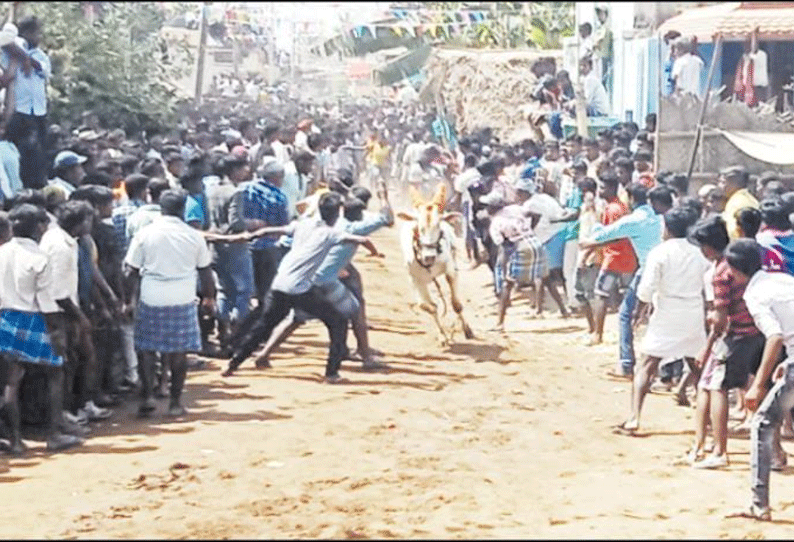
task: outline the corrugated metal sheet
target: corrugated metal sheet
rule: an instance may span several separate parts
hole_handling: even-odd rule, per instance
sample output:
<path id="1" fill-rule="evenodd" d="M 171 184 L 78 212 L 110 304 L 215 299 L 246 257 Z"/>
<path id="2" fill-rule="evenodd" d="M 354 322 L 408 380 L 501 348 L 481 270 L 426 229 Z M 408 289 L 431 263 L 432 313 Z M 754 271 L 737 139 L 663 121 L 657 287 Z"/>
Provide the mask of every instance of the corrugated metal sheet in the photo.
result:
<path id="1" fill-rule="evenodd" d="M 762 6 L 755 5 L 751 6 L 738 2 L 735 2 L 688 10 L 662 24 L 659 28 L 659 34 L 663 35 L 670 30 L 676 30 L 687 36 L 694 36 L 701 42 L 711 41 L 714 35 L 721 32 L 725 40 L 734 40 L 745 39 L 754 29 L 759 28 L 759 38 L 764 41 L 775 40 L 794 40 L 794 3 L 781 3 L 776 5 L 768 3 Z"/>
<path id="2" fill-rule="evenodd" d="M 700 41 L 711 41 L 713 35 L 717 32 L 717 28 L 722 19 L 742 5 L 738 2 L 720 4 L 713 6 L 692 9 L 685 11 L 681 14 L 666 21 L 658 29 L 659 35 L 664 36 L 664 34 L 671 30 L 675 30 L 686 36 L 694 36 Z"/>

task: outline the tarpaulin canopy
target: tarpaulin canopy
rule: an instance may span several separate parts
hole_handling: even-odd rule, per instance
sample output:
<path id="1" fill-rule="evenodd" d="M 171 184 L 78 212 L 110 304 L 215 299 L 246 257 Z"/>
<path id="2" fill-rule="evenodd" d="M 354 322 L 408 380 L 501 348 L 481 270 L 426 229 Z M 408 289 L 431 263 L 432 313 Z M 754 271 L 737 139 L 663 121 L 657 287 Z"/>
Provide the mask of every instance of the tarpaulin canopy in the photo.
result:
<path id="1" fill-rule="evenodd" d="M 794 133 L 729 131 L 718 129 L 719 132 L 742 152 L 747 155 L 762 162 L 783 166 L 794 166 Z"/>

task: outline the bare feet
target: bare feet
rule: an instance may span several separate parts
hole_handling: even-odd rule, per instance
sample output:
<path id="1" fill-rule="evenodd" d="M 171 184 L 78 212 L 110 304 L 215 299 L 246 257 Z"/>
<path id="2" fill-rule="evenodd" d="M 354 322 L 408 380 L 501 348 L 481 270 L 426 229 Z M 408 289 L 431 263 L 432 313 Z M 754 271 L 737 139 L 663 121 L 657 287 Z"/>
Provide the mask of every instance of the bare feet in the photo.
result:
<path id="1" fill-rule="evenodd" d="M 601 344 L 603 341 L 601 337 L 594 333 L 590 333 L 588 339 L 585 344 L 587 345 L 585 346 L 593 346 Z"/>

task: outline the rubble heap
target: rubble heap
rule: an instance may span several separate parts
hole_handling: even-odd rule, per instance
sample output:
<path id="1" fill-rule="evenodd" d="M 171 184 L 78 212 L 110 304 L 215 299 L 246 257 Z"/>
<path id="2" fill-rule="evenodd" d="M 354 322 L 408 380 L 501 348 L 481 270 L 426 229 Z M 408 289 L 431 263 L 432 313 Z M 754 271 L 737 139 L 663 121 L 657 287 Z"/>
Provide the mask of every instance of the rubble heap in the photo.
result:
<path id="1" fill-rule="evenodd" d="M 531 97 L 539 79 L 545 73 L 555 73 L 555 66 L 562 65 L 562 51 L 511 50 L 485 51 L 435 48 L 425 64 L 426 79 L 420 95 L 423 101 L 443 104 L 448 114 L 454 118 L 456 130 L 460 133 L 471 133 L 480 128 L 491 127 L 494 134 L 503 139 L 512 139 L 516 133 L 532 130 L 526 116 L 541 107 Z"/>

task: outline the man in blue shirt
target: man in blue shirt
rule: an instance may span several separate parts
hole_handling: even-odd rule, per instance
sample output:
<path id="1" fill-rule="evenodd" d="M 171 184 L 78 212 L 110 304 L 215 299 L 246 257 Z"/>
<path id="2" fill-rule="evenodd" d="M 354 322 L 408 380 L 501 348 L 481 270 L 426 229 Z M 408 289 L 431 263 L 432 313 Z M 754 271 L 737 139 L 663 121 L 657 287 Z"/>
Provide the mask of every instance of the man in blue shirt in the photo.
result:
<path id="1" fill-rule="evenodd" d="M 245 222 L 245 230 L 250 232 L 266 227 L 275 227 L 284 226 L 289 223 L 287 199 L 281 189 L 285 171 L 283 166 L 272 156 L 265 156 L 257 173 L 259 178 L 240 186 L 244 193 L 242 200 L 242 215 Z M 234 345 L 248 334 L 261 317 L 266 296 L 275 277 L 279 264 L 287 249 L 279 244 L 274 237 L 262 237 L 250 242 L 256 297 L 259 305 L 243 319 L 227 342 Z"/>
<path id="2" fill-rule="evenodd" d="M 243 203 L 243 217 L 250 223 L 246 229 L 250 231 L 263 227 L 272 226 L 285 226 L 289 221 L 287 203 L 287 199 L 281 188 L 285 172 L 284 167 L 273 158 L 265 159 L 259 173 L 260 178 L 246 185 Z M 276 273 L 280 260 L 283 255 L 283 249 L 276 244 L 276 240 L 270 237 L 263 237 L 250 243 L 256 284 L 256 295 L 261 305 Z"/>
<path id="3" fill-rule="evenodd" d="M 637 303 L 636 292 L 648 254 L 655 246 L 661 243 L 662 229 L 662 215 L 673 207 L 672 192 L 668 187 L 657 187 L 648 192 L 644 186 L 638 183 L 633 183 L 628 187 L 629 199 L 632 213 L 607 226 L 597 229 L 590 239 L 580 243 L 582 249 L 596 247 L 623 238 L 629 238 L 637 258 L 638 267 L 626 292 L 619 310 L 619 330 L 620 368 L 618 375 L 629 378 L 633 375 L 635 360 L 633 341 L 632 316 Z"/>
<path id="4" fill-rule="evenodd" d="M 28 17 L 19 24 L 19 35 L 25 42 L 24 48 L 34 63 L 32 71 L 17 69 L 13 83 L 14 105 L 15 109 L 7 127 L 8 139 L 16 145 L 20 153 L 20 173 L 24 187 L 36 189 L 45 187 L 47 178 L 47 168 L 44 145 L 46 137 L 46 119 L 47 107 L 46 84 L 51 74 L 50 59 L 38 46 L 42 38 L 42 25 L 36 17 Z M 3 67 L 8 70 L 11 66 L 9 54 L 4 53 L 2 60 Z"/>
<path id="5" fill-rule="evenodd" d="M 359 245 L 347 243 L 333 246 L 314 275 L 313 282 L 322 297 L 336 308 L 349 320 L 358 344 L 358 352 L 363 362 L 363 369 L 375 369 L 384 367 L 375 361 L 369 346 L 365 307 L 360 276 L 351 263 Z M 339 218 L 334 227 L 338 230 L 351 234 L 365 237 L 383 227 L 391 227 L 394 223 L 394 215 L 387 198 L 385 187 L 382 183 L 377 193 L 383 204 L 380 212 L 376 214 L 365 213 L 366 203 L 372 195 L 367 188 L 357 187 L 358 197 L 351 198 L 344 205 L 344 216 Z M 298 311 L 278 325 L 256 362 L 258 368 L 270 367 L 268 356 L 296 330 L 312 317 Z"/>

